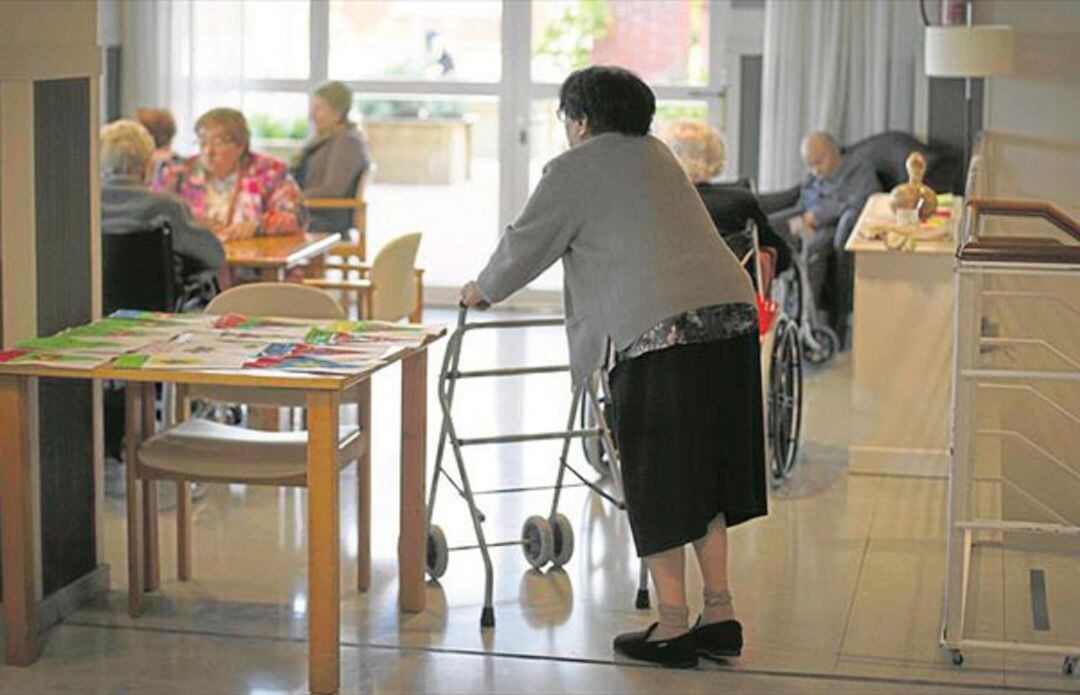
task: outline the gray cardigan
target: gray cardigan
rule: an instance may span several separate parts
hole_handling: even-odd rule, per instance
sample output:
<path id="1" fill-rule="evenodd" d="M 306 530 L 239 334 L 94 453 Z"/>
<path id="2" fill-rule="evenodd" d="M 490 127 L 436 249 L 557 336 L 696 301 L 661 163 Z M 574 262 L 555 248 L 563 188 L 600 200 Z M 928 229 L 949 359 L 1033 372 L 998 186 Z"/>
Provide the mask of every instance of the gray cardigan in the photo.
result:
<path id="1" fill-rule="evenodd" d="M 548 162 L 538 185 L 517 220 L 507 228 L 477 282 L 478 291 L 494 305 L 533 280 L 557 260 L 563 261 L 566 321 L 573 381 L 579 384 L 604 364 L 608 338 L 621 350 L 661 320 L 695 308 L 731 302 L 755 302 L 749 277 L 716 231 L 703 202 L 674 156 L 658 138 L 605 133 L 591 138 Z"/>
<path id="2" fill-rule="evenodd" d="M 315 140 L 303 148 L 299 165 L 293 169 L 293 173 L 306 198 L 353 198 L 359 174 L 369 169 L 371 163 L 366 143 L 362 134 L 353 124 L 339 126 L 327 136 Z M 333 231 L 341 231 L 351 226 L 352 214 L 351 210 L 314 210 L 311 215 L 316 227 Z"/>
<path id="3" fill-rule="evenodd" d="M 192 274 L 205 270 L 215 270 L 225 265 L 226 259 L 221 242 L 207 229 L 202 227 L 195 222 L 187 205 L 184 201 L 169 194 L 152 192 L 136 177 L 107 175 L 102 177 L 101 190 L 101 228 L 103 234 L 118 235 L 144 230 L 156 219 L 163 218 L 169 222 L 172 230 L 173 253 L 184 261 L 184 274 Z"/>

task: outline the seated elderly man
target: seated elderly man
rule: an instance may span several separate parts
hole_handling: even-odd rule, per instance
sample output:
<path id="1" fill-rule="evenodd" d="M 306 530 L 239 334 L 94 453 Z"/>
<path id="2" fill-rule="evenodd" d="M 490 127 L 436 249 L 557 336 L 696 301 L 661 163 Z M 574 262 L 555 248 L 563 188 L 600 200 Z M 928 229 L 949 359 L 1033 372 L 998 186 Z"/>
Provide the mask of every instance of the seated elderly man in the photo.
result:
<path id="1" fill-rule="evenodd" d="M 104 127 L 100 133 L 101 193 L 102 234 L 121 235 L 146 229 L 160 219 L 166 220 L 171 226 L 173 251 L 182 264 L 181 275 L 187 277 L 222 267 L 226 260 L 221 242 L 207 229 L 196 224 L 187 205 L 182 200 L 167 194 L 151 192 L 143 184 L 155 147 L 154 140 L 144 126 L 132 120 L 118 120 Z"/>
<path id="2" fill-rule="evenodd" d="M 844 343 L 847 314 L 850 310 L 850 262 L 844 250 L 845 243 L 868 196 L 882 189 L 873 165 L 869 161 L 855 155 L 844 155 L 836 141 L 829 133 L 818 131 L 805 136 L 801 146 L 801 154 L 810 174 L 801 187 L 798 207 L 789 221 L 790 230 L 808 242 L 808 272 L 817 306 L 829 310 L 831 325 Z M 827 293 L 833 301 L 825 301 Z M 833 291 L 825 292 L 830 284 Z"/>

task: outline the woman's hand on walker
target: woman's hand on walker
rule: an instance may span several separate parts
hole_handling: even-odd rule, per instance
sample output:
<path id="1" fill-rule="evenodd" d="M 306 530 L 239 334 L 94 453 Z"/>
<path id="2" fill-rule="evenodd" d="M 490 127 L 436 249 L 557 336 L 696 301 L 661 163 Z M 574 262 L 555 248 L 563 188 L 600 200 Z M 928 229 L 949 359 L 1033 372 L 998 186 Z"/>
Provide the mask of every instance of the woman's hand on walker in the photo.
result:
<path id="1" fill-rule="evenodd" d="M 460 297 L 460 301 L 461 305 L 468 308 L 487 309 L 490 305 L 477 289 L 475 281 L 470 281 L 461 288 Z"/>

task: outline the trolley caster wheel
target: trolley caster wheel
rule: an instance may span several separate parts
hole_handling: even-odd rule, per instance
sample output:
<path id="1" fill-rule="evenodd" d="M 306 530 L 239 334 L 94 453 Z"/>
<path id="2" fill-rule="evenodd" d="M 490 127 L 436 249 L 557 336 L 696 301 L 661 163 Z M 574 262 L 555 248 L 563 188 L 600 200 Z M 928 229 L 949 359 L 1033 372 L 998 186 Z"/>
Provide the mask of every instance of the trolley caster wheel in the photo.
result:
<path id="1" fill-rule="evenodd" d="M 635 601 L 635 608 L 641 610 L 650 608 L 650 600 L 649 591 L 646 589 L 638 589 Z"/>
<path id="2" fill-rule="evenodd" d="M 1063 674 L 1067 676 L 1071 676 L 1075 674 L 1077 669 L 1078 663 L 1080 663 L 1080 656 L 1066 656 L 1063 662 L 1062 669 Z"/>
<path id="3" fill-rule="evenodd" d="M 956 666 L 962 666 L 964 662 L 964 657 L 962 653 L 958 650 L 951 650 L 950 655 L 952 663 Z"/>
<path id="4" fill-rule="evenodd" d="M 572 526 L 568 518 L 561 513 L 557 513 L 548 520 L 553 534 L 553 544 L 551 561 L 554 567 L 562 567 L 571 559 L 574 549 L 574 534 Z"/>
<path id="5" fill-rule="evenodd" d="M 493 628 L 495 625 L 495 616 L 493 607 L 483 607 L 480 622 L 481 628 Z"/>
<path id="6" fill-rule="evenodd" d="M 437 525 L 431 525 L 428 530 L 427 537 L 426 570 L 432 579 L 438 579 L 443 576 L 447 568 L 449 552 L 446 538 L 442 529 Z"/>
<path id="7" fill-rule="evenodd" d="M 839 346 L 839 339 L 837 335 L 831 328 L 821 326 L 812 329 L 811 334 L 812 342 L 818 345 L 805 344 L 804 352 L 808 361 L 812 364 L 818 365 L 823 364 L 833 357 Z"/>
<path id="8" fill-rule="evenodd" d="M 521 534 L 523 552 L 526 559 L 533 568 L 539 569 L 551 560 L 554 541 L 551 526 L 546 519 L 538 515 L 529 517 L 524 523 Z"/>

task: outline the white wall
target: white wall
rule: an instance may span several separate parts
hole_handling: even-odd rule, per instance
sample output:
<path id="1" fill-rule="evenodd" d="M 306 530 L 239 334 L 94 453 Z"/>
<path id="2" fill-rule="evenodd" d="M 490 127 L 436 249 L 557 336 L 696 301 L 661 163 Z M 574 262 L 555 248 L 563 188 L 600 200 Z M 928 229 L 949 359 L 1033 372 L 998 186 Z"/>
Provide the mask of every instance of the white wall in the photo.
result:
<path id="1" fill-rule="evenodd" d="M 1080 2 L 1056 0 L 982 0 L 976 7 L 976 22 L 1012 25 L 1016 34 L 1016 71 L 1012 77 L 988 79 L 985 107 L 985 129 L 1053 139 L 1060 139 L 1080 142 Z"/>

